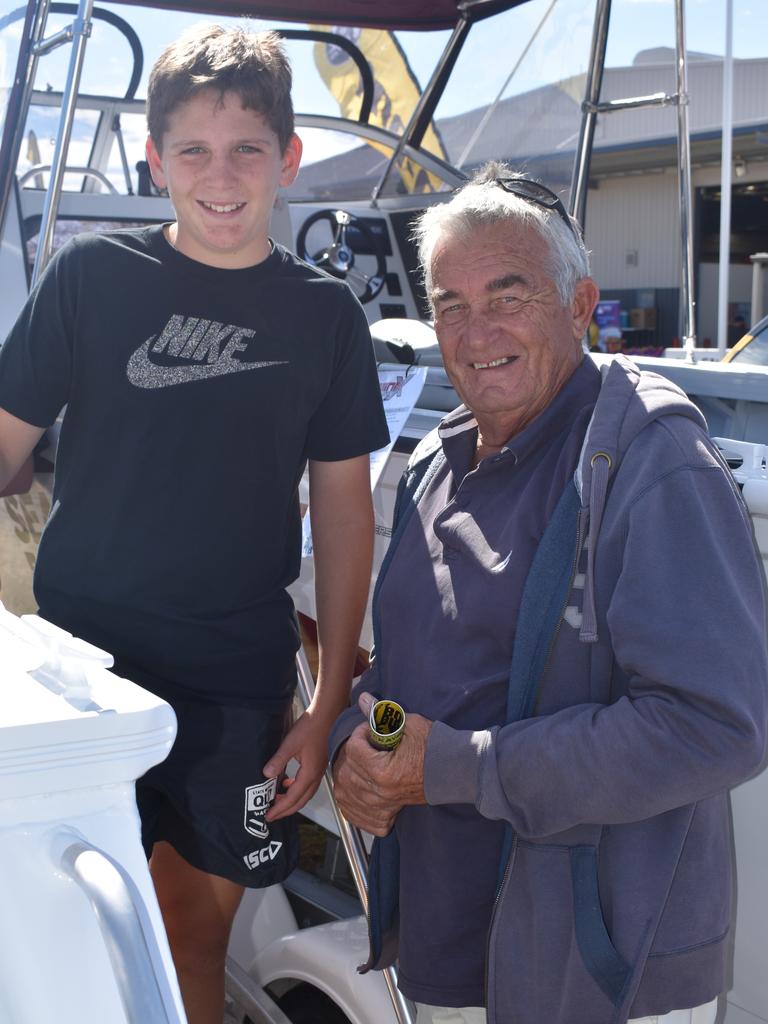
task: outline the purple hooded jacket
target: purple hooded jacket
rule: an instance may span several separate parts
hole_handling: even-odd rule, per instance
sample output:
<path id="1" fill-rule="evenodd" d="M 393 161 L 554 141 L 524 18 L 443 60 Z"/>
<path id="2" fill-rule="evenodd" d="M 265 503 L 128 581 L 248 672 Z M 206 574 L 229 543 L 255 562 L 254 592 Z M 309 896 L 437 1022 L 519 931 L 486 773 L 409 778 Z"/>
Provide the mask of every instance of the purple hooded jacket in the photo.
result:
<path id="1" fill-rule="evenodd" d="M 576 552 L 544 657 L 540 655 L 526 699 L 512 691 L 521 683 L 512 671 L 508 721 L 488 729 L 467 732 L 434 722 L 424 762 L 424 786 L 428 805 L 473 805 L 480 816 L 508 823 L 508 839 L 498 897 L 488 929 L 486 984 L 489 1024 L 622 1024 L 628 1019 L 704 1004 L 724 990 L 733 880 L 728 790 L 757 771 L 765 757 L 768 708 L 765 584 L 747 511 L 726 465 L 706 435 L 702 415 L 675 385 L 620 358 L 608 366 L 575 472 L 571 548 Z M 373 968 L 392 962 L 397 950 L 397 829 L 374 847 L 370 885 Z M 433 460 L 438 445 L 428 437 L 413 455 L 406 478 Z M 361 718 L 352 708 L 337 722 L 330 749 L 338 747 Z M 389 692 L 375 661 L 361 686 L 382 696 Z M 518 622 L 514 662 L 520 645 L 533 647 L 524 602 Z M 542 589 L 535 559 L 525 589 Z M 388 558 L 396 557 L 398 528 Z"/>

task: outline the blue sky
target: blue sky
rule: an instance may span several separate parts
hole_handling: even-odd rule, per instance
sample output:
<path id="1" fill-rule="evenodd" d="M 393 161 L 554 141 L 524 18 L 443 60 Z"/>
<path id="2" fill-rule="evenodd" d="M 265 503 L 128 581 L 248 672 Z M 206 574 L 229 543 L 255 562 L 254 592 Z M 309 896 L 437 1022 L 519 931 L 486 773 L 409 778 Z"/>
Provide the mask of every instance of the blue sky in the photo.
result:
<path id="1" fill-rule="evenodd" d="M 655 45 L 653 39 L 665 36 L 673 46 L 674 21 L 672 0 L 614 0 L 612 29 L 609 47 L 609 62 L 613 64 L 629 63 L 635 50 Z M 726 6 L 725 0 L 685 0 L 687 43 L 689 49 L 718 54 L 724 53 Z M 768 56 L 768 3 L 764 0 L 733 0 L 734 32 L 734 54 L 743 58 Z"/>
<path id="2" fill-rule="evenodd" d="M 501 68 L 506 69 L 537 26 L 542 25 L 537 47 L 517 72 L 518 89 L 541 83 L 541 79 L 562 77 L 580 65 L 588 49 L 594 0 L 532 0 L 502 18 L 492 18 L 474 27 L 469 40 L 484 60 L 473 60 L 456 96 L 476 95 L 480 84 L 476 77 L 481 62 L 494 81 L 502 82 Z M 638 50 L 661 45 L 674 46 L 673 0 L 614 0 L 607 62 L 612 65 L 630 64 Z M 713 53 L 723 53 L 726 0 L 685 0 L 688 48 Z M 145 40 L 145 62 L 150 65 L 164 44 L 197 17 L 118 5 L 102 4 L 127 18 Z M 737 57 L 768 57 L 768 0 L 732 0 L 734 15 L 734 49 Z M 424 83 L 448 38 L 448 33 L 410 33 L 398 34 L 418 78 Z M 302 108 L 302 96 L 317 98 L 317 81 L 308 61 L 295 62 L 297 108 Z M 116 76 L 125 56 L 119 52 L 89 69 L 89 75 Z M 21 0 L 0 0 L 0 14 L 20 6 Z M 65 65 L 62 51 L 45 60 L 52 67 Z"/>

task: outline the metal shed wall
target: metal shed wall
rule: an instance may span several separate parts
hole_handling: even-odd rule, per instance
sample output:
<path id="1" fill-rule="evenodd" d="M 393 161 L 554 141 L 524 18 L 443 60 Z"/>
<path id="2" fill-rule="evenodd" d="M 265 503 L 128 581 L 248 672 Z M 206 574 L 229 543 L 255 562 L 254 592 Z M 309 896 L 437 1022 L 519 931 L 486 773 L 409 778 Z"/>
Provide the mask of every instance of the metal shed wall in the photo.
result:
<path id="1" fill-rule="evenodd" d="M 681 249 L 678 226 L 677 176 L 667 170 L 650 174 L 620 176 L 601 179 L 597 188 L 590 190 L 588 202 L 586 242 L 592 253 L 593 274 L 602 288 L 623 289 L 680 286 Z"/>

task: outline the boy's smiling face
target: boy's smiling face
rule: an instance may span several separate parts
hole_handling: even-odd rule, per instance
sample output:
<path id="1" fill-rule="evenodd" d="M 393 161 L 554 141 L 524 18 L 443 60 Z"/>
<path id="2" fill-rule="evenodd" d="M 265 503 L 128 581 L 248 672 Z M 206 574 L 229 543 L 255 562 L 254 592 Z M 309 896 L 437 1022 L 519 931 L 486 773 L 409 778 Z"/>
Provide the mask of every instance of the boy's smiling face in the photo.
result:
<path id="1" fill-rule="evenodd" d="M 301 142 L 294 134 L 283 153 L 276 133 L 261 114 L 243 107 L 238 94 L 203 89 L 173 111 L 159 151 L 152 139 L 147 142 L 147 156 L 154 181 L 160 187 L 167 188 L 176 213 L 177 224 L 171 228 L 170 239 L 179 251 L 198 262 L 226 269 L 242 268 L 262 262 L 269 253 L 268 233 L 270 217 L 278 187 L 290 185 L 297 173 L 301 155 Z"/>

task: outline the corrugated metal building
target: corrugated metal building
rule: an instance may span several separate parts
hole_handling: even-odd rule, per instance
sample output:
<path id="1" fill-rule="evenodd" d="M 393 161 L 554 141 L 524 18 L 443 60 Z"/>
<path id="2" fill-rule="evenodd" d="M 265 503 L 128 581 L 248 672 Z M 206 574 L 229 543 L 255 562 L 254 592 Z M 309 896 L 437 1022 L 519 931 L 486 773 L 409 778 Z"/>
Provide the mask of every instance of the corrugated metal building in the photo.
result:
<path id="1" fill-rule="evenodd" d="M 651 305 L 657 311 L 657 329 L 638 331 L 637 343 L 668 344 L 680 333 L 678 304 L 681 255 L 679 232 L 675 108 L 629 110 L 598 118 L 587 211 L 586 238 L 593 255 L 594 273 L 605 296 L 620 299 L 627 309 Z M 437 121 L 448 159 L 456 164 L 475 135 L 464 170 L 490 159 L 505 159 L 560 190 L 569 186 L 585 82 L 579 77 L 500 100 L 490 116 L 486 107 Z M 733 104 L 734 166 L 731 244 L 730 310 L 750 320 L 751 253 L 768 250 L 768 59 L 734 60 Z M 695 250 L 699 341 L 709 338 L 716 342 L 723 64 L 721 57 L 690 52 L 688 76 L 693 165 Z M 605 69 L 602 100 L 674 92 L 674 50 L 659 48 L 639 53 L 631 67 Z M 345 182 L 355 179 L 361 197 L 369 194 L 387 159 L 367 146 L 336 159 L 320 162 L 302 170 L 302 190 L 320 193 L 333 175 L 333 165 L 343 160 Z"/>
<path id="2" fill-rule="evenodd" d="M 657 329 L 637 331 L 637 343 L 668 344 L 679 332 L 678 298 L 681 258 L 679 231 L 676 135 L 676 110 L 671 107 L 624 111 L 598 118 L 587 211 L 586 238 L 593 255 L 593 271 L 606 297 L 618 298 L 627 309 L 650 305 L 657 310 Z M 738 312 L 750 321 L 751 253 L 768 250 L 768 58 L 734 61 L 733 94 L 734 169 L 731 240 L 730 315 Z M 719 240 L 723 58 L 691 53 L 688 73 L 694 197 L 694 217 L 699 340 L 716 339 Z M 500 156 L 563 189 L 569 184 L 579 104 L 584 88 L 582 79 L 572 79 L 502 101 L 472 151 L 473 163 Z M 631 67 L 605 69 L 602 100 L 675 92 L 674 52 L 666 47 L 640 53 Z M 439 122 L 440 132 L 452 157 L 483 114 L 476 112 Z"/>

